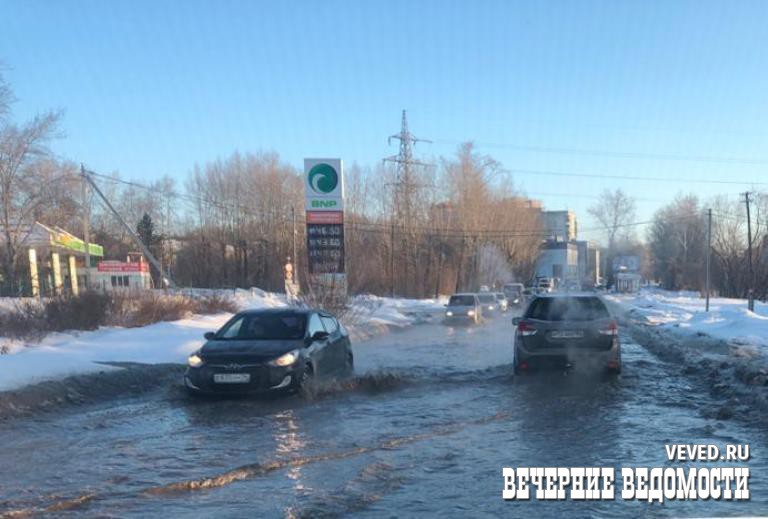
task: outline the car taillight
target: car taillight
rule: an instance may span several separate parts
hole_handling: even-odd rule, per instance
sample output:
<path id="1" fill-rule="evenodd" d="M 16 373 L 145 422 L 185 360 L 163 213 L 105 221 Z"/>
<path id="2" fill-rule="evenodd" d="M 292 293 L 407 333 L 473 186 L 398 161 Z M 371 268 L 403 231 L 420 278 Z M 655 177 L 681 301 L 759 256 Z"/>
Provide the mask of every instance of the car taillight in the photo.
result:
<path id="1" fill-rule="evenodd" d="M 537 333 L 537 329 L 530 323 L 525 321 L 520 321 L 517 330 L 520 335 L 525 336 L 531 336 Z"/>
<path id="2" fill-rule="evenodd" d="M 599 329 L 599 333 L 603 335 L 614 336 L 618 335 L 617 323 L 615 321 L 611 321 L 606 328 Z"/>

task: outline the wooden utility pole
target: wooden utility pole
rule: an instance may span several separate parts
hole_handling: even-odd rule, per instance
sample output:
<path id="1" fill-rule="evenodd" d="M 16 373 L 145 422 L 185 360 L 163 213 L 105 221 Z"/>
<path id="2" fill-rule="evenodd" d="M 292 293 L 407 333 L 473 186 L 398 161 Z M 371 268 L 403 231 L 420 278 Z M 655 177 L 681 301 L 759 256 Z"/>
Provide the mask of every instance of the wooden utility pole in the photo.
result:
<path id="1" fill-rule="evenodd" d="M 707 244 L 706 267 L 706 312 L 709 312 L 710 304 L 710 269 L 711 247 L 712 225 L 712 212 L 711 207 L 708 211 L 708 237 Z"/>
<path id="2" fill-rule="evenodd" d="M 81 188 L 81 193 L 83 213 L 83 230 L 85 271 L 84 282 L 85 290 L 90 289 L 91 284 L 90 271 L 91 264 L 90 255 L 90 201 L 88 197 L 88 181 L 86 177 L 85 169 L 83 164 L 81 164 L 81 175 L 82 179 Z"/>
<path id="3" fill-rule="evenodd" d="M 748 240 L 748 266 L 749 270 L 748 287 L 748 308 L 750 311 L 754 311 L 754 276 L 753 269 L 752 246 L 751 220 L 750 215 L 750 192 L 744 192 L 745 199 L 747 220 Z"/>
<path id="4" fill-rule="evenodd" d="M 88 171 L 82 168 L 81 173 L 90 186 L 100 198 L 104 204 L 112 213 L 116 219 L 133 239 L 144 255 L 152 265 L 156 268 L 160 275 L 162 284 L 166 284 L 172 288 L 177 288 L 169 274 L 164 271 L 162 266 L 155 256 L 151 252 L 148 247 L 131 227 L 125 221 L 108 199 L 102 192 L 90 176 Z"/>

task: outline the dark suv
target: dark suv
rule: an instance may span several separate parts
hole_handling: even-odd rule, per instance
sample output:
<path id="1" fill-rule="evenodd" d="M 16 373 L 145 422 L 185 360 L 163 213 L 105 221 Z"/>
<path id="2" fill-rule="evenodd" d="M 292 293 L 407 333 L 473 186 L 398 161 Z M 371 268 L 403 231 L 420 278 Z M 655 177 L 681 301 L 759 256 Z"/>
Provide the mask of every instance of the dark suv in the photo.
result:
<path id="1" fill-rule="evenodd" d="M 523 317 L 513 319 L 516 329 L 514 343 L 514 368 L 516 375 L 536 368 L 553 367 L 585 366 L 618 374 L 621 370 L 621 355 L 617 324 L 600 298 L 593 295 L 545 294 L 533 299 Z"/>

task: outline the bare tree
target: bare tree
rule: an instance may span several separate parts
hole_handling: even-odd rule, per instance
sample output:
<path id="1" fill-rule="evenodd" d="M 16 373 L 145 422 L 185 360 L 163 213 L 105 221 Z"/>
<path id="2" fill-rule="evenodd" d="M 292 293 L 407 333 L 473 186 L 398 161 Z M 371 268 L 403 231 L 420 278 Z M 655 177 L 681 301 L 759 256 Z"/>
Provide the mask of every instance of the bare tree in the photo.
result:
<path id="1" fill-rule="evenodd" d="M 683 289 L 700 289 L 703 284 L 703 279 L 706 237 L 706 227 L 705 218 L 694 195 L 678 196 L 673 202 L 658 210 L 654 216 L 653 223 L 648 231 L 648 243 L 651 255 L 654 276 L 662 281 L 665 287 L 672 290 Z"/>
<path id="2" fill-rule="evenodd" d="M 0 118 L 0 223 L 4 248 L 3 260 L 3 274 L 6 288 L 15 291 L 17 286 L 18 243 L 26 237 L 22 230 L 32 223 L 30 219 L 45 201 L 44 195 L 50 186 L 36 173 L 37 164 L 49 154 L 47 144 L 54 135 L 61 115 L 56 112 L 46 112 L 21 125 L 16 124 Z M 10 102 L 10 92 L 0 78 L 0 114 Z"/>
<path id="3" fill-rule="evenodd" d="M 631 233 L 625 225 L 633 221 L 636 216 L 635 200 L 620 189 L 613 191 L 605 189 L 600 196 L 600 200 L 588 209 L 588 213 L 604 228 L 607 239 L 609 252 L 614 250 L 618 241 L 631 241 Z"/>

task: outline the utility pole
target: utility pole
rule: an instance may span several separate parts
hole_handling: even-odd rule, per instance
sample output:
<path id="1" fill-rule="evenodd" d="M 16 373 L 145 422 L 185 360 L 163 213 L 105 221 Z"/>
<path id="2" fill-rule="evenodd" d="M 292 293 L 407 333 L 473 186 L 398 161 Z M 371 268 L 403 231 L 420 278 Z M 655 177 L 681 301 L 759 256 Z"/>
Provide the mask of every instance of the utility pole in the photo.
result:
<path id="1" fill-rule="evenodd" d="M 706 312 L 709 312 L 710 302 L 710 267 L 711 247 L 712 225 L 712 212 L 711 207 L 708 211 L 708 239 L 707 244 L 706 267 Z"/>
<path id="2" fill-rule="evenodd" d="M 85 290 L 89 290 L 91 285 L 90 276 L 90 269 L 91 265 L 90 254 L 90 201 L 88 195 L 88 182 L 83 164 L 81 164 L 81 175 L 82 179 L 81 188 L 81 192 L 83 212 L 83 227 L 84 249 L 85 275 L 84 280 Z"/>
<path id="3" fill-rule="evenodd" d="M 419 142 L 431 143 L 431 141 L 417 138 L 409 132 L 406 110 L 402 110 L 401 131 L 389 137 L 388 144 L 394 139 L 399 140 L 399 154 L 383 159 L 383 162 L 391 162 L 396 164 L 396 179 L 393 185 L 393 198 L 391 220 L 391 236 L 390 263 L 392 279 L 391 284 L 391 295 L 395 296 L 395 227 L 397 221 L 403 221 L 407 224 L 410 223 L 411 217 L 412 189 L 416 187 L 412 179 L 413 167 L 429 167 L 430 165 L 413 159 L 412 146 Z M 404 253 L 407 255 L 407 238 Z M 404 204 L 404 211 L 400 207 L 400 203 Z M 406 263 L 405 268 L 407 273 L 408 266 Z"/>
<path id="4" fill-rule="evenodd" d="M 167 280 L 168 285 L 172 288 L 177 288 L 169 274 L 164 273 L 162 266 L 134 230 L 125 221 L 116 209 L 115 209 L 90 176 L 88 171 L 82 168 L 81 171 L 85 179 L 93 190 L 101 199 L 105 205 L 113 214 L 118 221 L 134 240 L 148 260 L 159 272 L 164 283 Z"/>
<path id="5" fill-rule="evenodd" d="M 297 244 L 296 239 L 297 233 L 296 224 L 296 220 L 295 207 L 293 206 L 291 207 L 292 229 L 292 245 L 293 281 L 294 285 L 298 285 L 298 279 L 297 275 L 298 271 Z"/>
<path id="6" fill-rule="evenodd" d="M 748 257 L 749 277 L 748 281 L 749 285 L 748 290 L 748 308 L 750 311 L 754 311 L 754 278 L 753 269 L 752 246 L 751 220 L 750 217 L 750 192 L 744 192 L 745 199 L 747 220 L 748 240 Z"/>
<path id="7" fill-rule="evenodd" d="M 394 253 L 395 237 L 395 226 L 394 209 L 391 219 L 391 230 L 390 237 L 391 241 L 390 254 L 390 262 L 391 284 L 390 296 L 394 298 L 395 296 L 395 257 Z"/>

